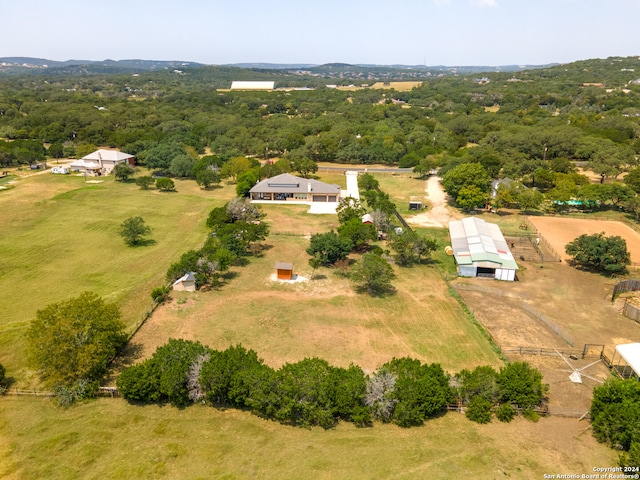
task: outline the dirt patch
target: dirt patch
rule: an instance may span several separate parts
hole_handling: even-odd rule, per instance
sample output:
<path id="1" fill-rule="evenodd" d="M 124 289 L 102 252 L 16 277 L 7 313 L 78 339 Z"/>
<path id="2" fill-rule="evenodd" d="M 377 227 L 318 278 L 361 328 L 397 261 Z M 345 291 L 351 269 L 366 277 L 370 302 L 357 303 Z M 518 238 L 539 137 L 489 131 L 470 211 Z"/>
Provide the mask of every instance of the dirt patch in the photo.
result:
<path id="1" fill-rule="evenodd" d="M 540 263 L 519 261 L 520 269 L 518 273 L 520 281 L 511 283 L 485 279 L 458 279 L 452 283 L 474 315 L 503 350 L 513 352 L 509 347 L 528 347 L 532 349 L 547 349 L 547 356 L 510 353 L 504 355 L 511 361 L 525 361 L 540 369 L 545 383 L 549 384 L 549 406 L 552 413 L 580 415 L 589 409 L 593 388 L 600 383 L 586 378 L 583 384 L 573 384 L 569 379 L 568 365 L 552 350 L 578 352 L 578 360 L 569 360 L 578 369 L 596 360 L 601 350 L 611 358 L 616 344 L 636 342 L 640 331 L 640 325 L 620 313 L 624 301 L 621 297 L 612 304 L 610 300 L 615 281 L 598 275 L 577 270 L 564 263 Z M 599 362 L 584 372 L 600 380 L 604 380 L 609 377 L 608 369 Z M 573 342 L 570 346 L 549 324 L 556 327 Z M 590 343 L 589 356 L 583 360 L 580 355 L 585 345 Z"/>
<path id="2" fill-rule="evenodd" d="M 565 252 L 565 246 L 578 237 L 583 234 L 592 234 L 604 232 L 608 236 L 619 236 L 625 239 L 632 263 L 640 263 L 640 234 L 622 222 L 614 221 L 593 220 L 555 217 L 529 217 L 529 219 L 544 238 L 564 261 L 570 258 Z"/>

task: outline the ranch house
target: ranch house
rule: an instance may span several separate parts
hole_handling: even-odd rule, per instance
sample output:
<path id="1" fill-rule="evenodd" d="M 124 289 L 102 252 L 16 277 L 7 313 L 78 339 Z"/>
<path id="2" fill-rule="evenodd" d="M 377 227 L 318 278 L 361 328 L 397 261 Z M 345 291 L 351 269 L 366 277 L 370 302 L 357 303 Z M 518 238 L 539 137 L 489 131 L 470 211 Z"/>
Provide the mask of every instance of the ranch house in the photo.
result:
<path id="1" fill-rule="evenodd" d="M 131 166 L 135 166 L 135 160 L 134 156 L 126 153 L 115 150 L 100 149 L 92 153 L 75 161 L 69 165 L 72 170 L 85 173 L 100 174 L 109 174 L 118 163 L 125 163 Z"/>
<path id="2" fill-rule="evenodd" d="M 312 179 L 300 178 L 290 174 L 286 173 L 262 181 L 256 184 L 250 191 L 250 201 L 260 203 L 275 203 L 308 204 L 323 202 L 336 203 L 340 201 L 341 189 L 338 185 L 332 185 Z"/>
<path id="3" fill-rule="evenodd" d="M 449 230 L 453 255 L 457 265 L 458 275 L 464 277 L 485 277 L 508 281 L 514 281 L 518 267 L 498 226 L 475 217 L 469 217 L 462 220 L 449 222 Z"/>

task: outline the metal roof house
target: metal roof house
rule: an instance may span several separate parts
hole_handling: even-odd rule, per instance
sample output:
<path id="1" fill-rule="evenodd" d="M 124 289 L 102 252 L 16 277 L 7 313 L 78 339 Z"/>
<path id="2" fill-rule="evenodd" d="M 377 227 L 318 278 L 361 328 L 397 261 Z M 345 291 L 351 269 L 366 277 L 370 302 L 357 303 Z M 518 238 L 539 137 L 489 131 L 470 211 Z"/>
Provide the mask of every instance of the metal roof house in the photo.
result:
<path id="1" fill-rule="evenodd" d="M 332 185 L 313 179 L 300 178 L 290 174 L 284 173 L 257 183 L 249 192 L 251 201 L 265 203 L 282 203 L 309 204 L 319 202 L 330 202 L 335 203 L 340 201 L 341 189 L 338 185 Z"/>
<path id="2" fill-rule="evenodd" d="M 453 254 L 457 265 L 458 275 L 464 277 L 486 277 L 509 281 L 514 281 L 518 267 L 498 226 L 475 217 L 469 217 L 462 220 L 449 222 L 449 231 L 452 244 Z"/>
<path id="3" fill-rule="evenodd" d="M 73 162 L 69 165 L 72 170 L 84 172 L 90 172 L 104 174 L 109 174 L 118 163 L 125 163 L 131 166 L 135 166 L 135 160 L 134 156 L 126 153 L 115 150 L 100 149 Z"/>

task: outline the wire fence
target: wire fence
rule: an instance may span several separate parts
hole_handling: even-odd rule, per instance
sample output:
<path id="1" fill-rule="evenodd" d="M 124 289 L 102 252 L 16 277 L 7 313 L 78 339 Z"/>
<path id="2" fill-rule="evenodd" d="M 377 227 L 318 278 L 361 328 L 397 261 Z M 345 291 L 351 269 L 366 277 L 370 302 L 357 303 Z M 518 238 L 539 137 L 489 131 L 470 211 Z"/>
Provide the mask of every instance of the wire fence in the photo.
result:
<path id="1" fill-rule="evenodd" d="M 542 245 L 548 252 L 547 257 L 551 257 L 550 261 L 554 261 L 558 262 L 561 261 L 561 256 L 539 230 L 535 226 L 532 221 L 528 217 L 524 217 L 525 222 L 529 229 L 536 235 L 534 243 L 540 252 L 540 255 L 544 256 L 542 250 L 539 245 Z"/>
<path id="2" fill-rule="evenodd" d="M 542 324 L 556 335 L 563 339 L 570 346 L 574 346 L 574 340 L 572 336 L 556 323 L 547 316 L 526 303 L 522 303 L 520 307 L 531 316 Z M 527 296 L 518 294 L 504 290 L 468 284 L 449 284 L 455 290 L 462 290 L 473 291 L 486 294 L 510 298 L 523 299 L 527 299 Z M 482 325 L 486 331 L 486 326 Z"/>

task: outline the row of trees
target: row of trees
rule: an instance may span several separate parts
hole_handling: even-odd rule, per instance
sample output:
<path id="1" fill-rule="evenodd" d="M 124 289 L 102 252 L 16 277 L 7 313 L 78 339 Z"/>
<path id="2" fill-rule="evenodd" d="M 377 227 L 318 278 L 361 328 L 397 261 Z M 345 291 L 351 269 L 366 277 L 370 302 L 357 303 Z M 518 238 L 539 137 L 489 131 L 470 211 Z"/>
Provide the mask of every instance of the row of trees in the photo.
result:
<path id="1" fill-rule="evenodd" d="M 274 369 L 265 364 L 254 351 L 239 345 L 220 351 L 187 340 L 170 340 L 166 345 L 159 347 L 150 359 L 123 371 L 117 381 L 118 389 L 127 400 L 135 402 L 167 402 L 182 407 L 201 401 L 220 408 L 230 407 L 247 409 L 260 416 L 291 425 L 307 427 L 318 425 L 324 428 L 333 428 L 339 420 L 352 422 L 359 426 L 368 426 L 375 420 L 394 423 L 403 427 L 422 425 L 424 421 L 444 411 L 446 405 L 458 399 L 467 405 L 478 403 L 478 398 L 490 403 L 488 411 L 501 404 L 510 406 L 512 415 L 502 415 L 501 419 L 510 420 L 514 415 L 513 406 L 532 408 L 541 402 L 545 393 L 540 373 L 525 363 L 508 364 L 498 372 L 489 367 L 479 367 L 472 371 L 464 370 L 452 378 L 437 364 L 426 364 L 411 358 L 396 358 L 384 364 L 368 377 L 359 366 L 352 365 L 348 368 L 333 367 L 320 358 L 309 358 Z"/>

